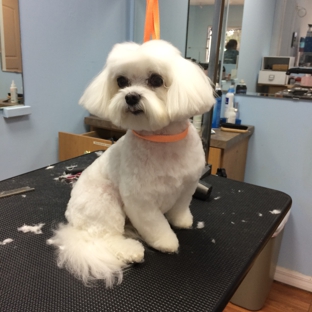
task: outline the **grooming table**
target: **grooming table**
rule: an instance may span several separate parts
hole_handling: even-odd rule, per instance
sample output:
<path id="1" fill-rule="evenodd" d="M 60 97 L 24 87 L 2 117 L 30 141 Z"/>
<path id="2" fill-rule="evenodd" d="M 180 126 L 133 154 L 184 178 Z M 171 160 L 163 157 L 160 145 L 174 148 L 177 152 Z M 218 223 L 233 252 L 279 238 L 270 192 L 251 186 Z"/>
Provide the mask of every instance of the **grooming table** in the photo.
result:
<path id="1" fill-rule="evenodd" d="M 17 311 L 143 311 L 197 311 L 222 311 L 232 296 L 254 261 L 291 207 L 291 197 L 281 192 L 211 175 L 204 180 L 213 185 L 213 192 L 208 202 L 193 199 L 191 209 L 194 216 L 193 230 L 175 230 L 180 242 L 179 254 L 164 254 L 150 248 L 145 249 L 145 263 L 133 265 L 125 272 L 123 282 L 112 289 L 105 289 L 103 282 L 98 282 L 96 287 L 86 287 L 64 269 L 59 269 L 56 264 L 54 248 L 46 244 L 46 240 L 52 236 L 52 230 L 60 222 L 65 222 L 64 214 L 70 195 L 71 185 L 54 179 L 63 174 L 67 166 L 77 165 L 81 167 L 91 164 L 97 157 L 95 152 L 59 163 L 50 169 L 41 169 L 0 182 L 0 192 L 28 186 L 36 189 L 30 192 L 0 199 L 0 243 L 8 238 L 15 239 L 10 243 L 0 246 L 0 311 L 10 312 Z M 25 225 L 32 225 L 45 222 L 41 234 L 18 232 L 17 228 Z M 204 222 L 204 228 L 197 228 L 197 222 Z M 280 210 L 280 214 L 271 214 L 272 210 Z"/>

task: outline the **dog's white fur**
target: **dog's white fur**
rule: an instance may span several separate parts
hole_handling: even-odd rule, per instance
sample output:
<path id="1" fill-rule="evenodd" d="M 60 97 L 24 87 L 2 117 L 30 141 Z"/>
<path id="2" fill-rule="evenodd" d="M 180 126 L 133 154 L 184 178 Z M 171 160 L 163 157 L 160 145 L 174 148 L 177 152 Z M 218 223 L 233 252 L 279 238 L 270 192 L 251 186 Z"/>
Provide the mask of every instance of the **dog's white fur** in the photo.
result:
<path id="1" fill-rule="evenodd" d="M 174 253 L 178 251 L 179 243 L 176 235 L 169 225 L 180 228 L 191 228 L 193 220 L 189 205 L 205 163 L 204 154 L 200 139 L 194 127 L 189 124 L 188 118 L 194 115 L 201 114 L 211 109 L 214 102 L 213 92 L 209 80 L 197 65 L 183 58 L 178 50 L 165 41 L 155 40 L 140 45 L 133 43 L 116 44 L 110 53 L 103 71 L 94 79 L 81 98 L 80 103 L 93 114 L 112 121 L 116 125 L 130 130 L 82 173 L 71 194 L 66 213 L 68 224 L 59 226 L 54 235 L 48 242 L 58 247 L 58 265 L 67 269 L 86 283 L 96 279 L 104 279 L 108 288 L 122 280 L 122 270 L 130 263 L 144 261 L 144 248 L 140 241 L 125 236 L 125 223 L 127 217 L 145 242 L 150 246 L 163 252 Z M 143 135 L 156 134 L 175 134 L 181 132 L 189 127 L 188 135 L 182 140 L 172 143 L 155 143 L 136 137 L 131 130 L 135 130 Z M 130 109 L 124 98 L 129 94 L 140 94 L 140 102 Z M 163 85 L 155 87 L 151 86 L 148 79 L 154 73 L 162 76 Z M 117 80 L 120 76 L 127 77 L 129 86 L 118 88 Z M 132 112 L 139 110 L 138 115 Z"/>

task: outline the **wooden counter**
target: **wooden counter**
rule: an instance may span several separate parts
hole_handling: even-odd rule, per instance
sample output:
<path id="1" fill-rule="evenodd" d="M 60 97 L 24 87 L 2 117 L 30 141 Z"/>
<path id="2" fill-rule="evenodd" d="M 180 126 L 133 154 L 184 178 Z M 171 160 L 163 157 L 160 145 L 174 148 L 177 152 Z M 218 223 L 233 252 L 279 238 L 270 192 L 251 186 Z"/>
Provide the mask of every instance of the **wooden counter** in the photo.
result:
<path id="1" fill-rule="evenodd" d="M 236 180 L 240 181 L 244 181 L 245 169 L 248 147 L 249 138 L 253 134 L 254 130 L 254 126 L 249 126 L 247 133 L 236 133 L 223 131 L 220 129 L 214 129 L 216 133 L 211 135 L 208 163 L 212 165 L 212 174 L 216 174 L 217 168 L 226 168 L 227 177 Z"/>
<path id="2" fill-rule="evenodd" d="M 23 95 L 22 97 L 19 93 L 18 98 L 18 99 L 17 103 L 11 103 L 10 99 L 0 99 L 0 107 L 5 107 L 19 105 L 24 104 L 24 100 Z"/>
<path id="3" fill-rule="evenodd" d="M 7 100 L 0 100 L 0 107 L 5 107 L 17 105 L 20 103 L 12 103 Z"/>
<path id="4" fill-rule="evenodd" d="M 249 126 L 248 132 L 242 133 L 225 132 L 220 129 L 215 129 L 216 133 L 211 135 L 208 163 L 212 165 L 212 174 L 215 174 L 218 168 L 226 168 L 227 177 L 236 180 L 243 181 L 244 179 L 249 137 L 254 133 L 254 126 Z M 85 117 L 84 123 L 90 127 L 90 132 L 80 135 L 61 132 L 59 134 L 59 160 L 64 160 L 90 152 L 98 150 L 106 150 L 112 143 L 111 138 L 118 139 L 125 133 L 125 130 L 115 126 L 109 121 L 93 116 Z"/>
<path id="5" fill-rule="evenodd" d="M 211 135 L 210 146 L 213 147 L 217 148 L 226 149 L 231 147 L 237 144 L 244 139 L 249 137 L 253 134 L 254 130 L 254 126 L 248 126 L 248 131 L 245 133 L 238 133 L 222 131 L 220 128 L 216 129 L 214 129 L 216 133 Z"/>

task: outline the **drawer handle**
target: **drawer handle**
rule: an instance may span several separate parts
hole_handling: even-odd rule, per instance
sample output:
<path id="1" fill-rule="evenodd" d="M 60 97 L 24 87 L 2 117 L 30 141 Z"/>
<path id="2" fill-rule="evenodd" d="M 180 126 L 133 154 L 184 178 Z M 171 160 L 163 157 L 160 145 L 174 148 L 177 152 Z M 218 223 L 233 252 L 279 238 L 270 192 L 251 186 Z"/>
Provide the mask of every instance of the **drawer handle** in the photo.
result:
<path id="1" fill-rule="evenodd" d="M 88 154 L 92 152 L 90 151 L 85 150 L 84 153 L 84 154 Z"/>
<path id="2" fill-rule="evenodd" d="M 276 76 L 272 74 L 270 75 L 269 76 L 269 81 L 273 81 L 275 77 Z"/>

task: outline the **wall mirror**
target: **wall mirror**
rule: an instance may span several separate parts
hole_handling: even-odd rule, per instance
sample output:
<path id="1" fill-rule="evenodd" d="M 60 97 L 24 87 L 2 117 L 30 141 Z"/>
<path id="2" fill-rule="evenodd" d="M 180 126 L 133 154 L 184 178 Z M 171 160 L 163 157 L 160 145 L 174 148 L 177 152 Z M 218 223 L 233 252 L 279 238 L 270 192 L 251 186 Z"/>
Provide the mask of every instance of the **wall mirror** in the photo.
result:
<path id="1" fill-rule="evenodd" d="M 16 85 L 19 95 L 19 104 L 23 102 L 23 98 L 20 96 L 23 92 L 22 63 L 21 43 L 20 34 L 19 0 L 0 0 L 0 46 L 1 60 L 0 83 L 0 105 L 3 106 L 10 105 L 10 101 L 8 101 L 8 94 L 10 91 L 10 86 L 13 79 Z"/>
<path id="2" fill-rule="evenodd" d="M 203 1 L 199 0 L 191 0 L 189 9 L 188 28 L 187 39 L 186 56 L 199 63 L 205 68 L 209 62 L 211 38 L 214 33 L 212 27 L 214 11 L 214 0 L 207 0 Z M 234 0 L 230 1 L 226 0 L 223 15 L 223 28 L 216 31 L 221 32 L 221 40 L 219 58 L 219 70 L 222 68 L 221 74 L 219 71 L 219 83 L 221 84 L 222 78 L 231 77 L 229 76 L 235 77 L 239 59 L 237 56 L 239 53 L 244 4 L 244 0 Z M 226 43 L 233 43 L 237 43 L 237 46 L 233 46 L 232 49 L 226 49 Z M 231 56 L 231 51 L 233 55 Z"/>
<path id="3" fill-rule="evenodd" d="M 291 0 L 225 0 L 223 18 L 222 36 L 221 40 L 219 65 L 222 69 L 219 82 L 225 91 L 229 88 L 231 81 L 228 76 L 237 83 L 242 79 L 247 83 L 247 95 L 270 96 L 276 97 L 293 98 L 280 90 L 293 89 L 295 85 L 289 84 L 291 77 L 286 75 L 285 65 L 292 67 L 298 66 L 301 55 L 299 50 L 301 40 L 306 37 L 308 26 L 312 21 L 312 5 L 310 1 L 300 0 L 295 1 Z M 214 0 L 190 0 L 187 39 L 186 56 L 195 60 L 200 63 L 208 63 L 210 33 L 214 33 L 211 29 L 214 9 Z M 229 64 L 224 60 L 225 45 L 232 37 L 238 41 L 238 56 L 235 63 Z M 269 73 L 273 66 L 267 64 L 265 81 L 258 81 L 260 71 L 263 65 L 264 57 L 278 57 L 271 61 L 280 69 Z M 269 80 L 270 75 L 283 78 L 282 82 L 278 81 L 273 83 Z M 304 88 L 300 84 L 296 87 Z"/>

